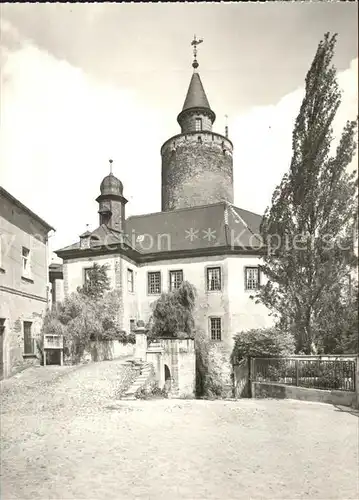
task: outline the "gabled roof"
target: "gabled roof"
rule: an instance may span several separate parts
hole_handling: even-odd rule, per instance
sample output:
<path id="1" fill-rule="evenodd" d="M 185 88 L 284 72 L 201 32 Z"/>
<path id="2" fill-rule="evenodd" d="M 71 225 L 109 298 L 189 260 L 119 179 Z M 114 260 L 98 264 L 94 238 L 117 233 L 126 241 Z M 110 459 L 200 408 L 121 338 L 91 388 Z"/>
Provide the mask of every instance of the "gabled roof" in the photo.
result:
<path id="1" fill-rule="evenodd" d="M 81 233 L 80 238 L 85 238 L 91 236 L 92 233 L 91 232 L 87 230 L 88 231 L 85 231 L 82 235 Z"/>
<path id="2" fill-rule="evenodd" d="M 197 108 L 197 107 L 210 109 L 210 106 L 202 84 L 199 74 L 196 72 L 194 72 L 191 79 L 186 98 L 183 106 L 182 111 L 193 108 Z"/>
<path id="3" fill-rule="evenodd" d="M 91 233 L 90 231 L 86 232 L 86 236 L 91 238 L 92 242 L 92 245 L 94 248 L 102 246 L 121 245 L 121 244 L 130 247 L 130 241 L 126 237 L 126 236 L 119 232 L 111 229 L 103 224 L 93 231 Z M 57 255 L 63 253 L 70 251 L 82 250 L 80 246 L 80 241 L 78 241 L 71 245 L 65 247 L 55 252 Z"/>
<path id="4" fill-rule="evenodd" d="M 2 187 L 0 185 L 0 195 L 4 196 L 7 199 L 12 203 L 32 217 L 35 220 L 41 224 L 48 232 L 52 230 L 55 231 L 55 229 L 36 214 L 26 206 L 14 197 L 7 191 Z"/>
<path id="5" fill-rule="evenodd" d="M 182 254 L 220 253 L 231 250 L 242 250 L 248 252 L 258 252 L 260 246 L 259 228 L 261 220 L 261 216 L 222 202 L 215 204 L 188 208 L 165 212 L 154 213 L 129 217 L 126 221 L 126 235 L 111 230 L 104 224 L 93 232 L 91 237 L 98 238 L 93 247 L 98 249 L 103 245 L 117 245 L 121 248 L 131 250 L 132 258 L 139 261 L 153 260 Z M 80 248 L 80 241 L 56 252 L 60 257 L 69 252 L 72 254 L 86 250 Z"/>

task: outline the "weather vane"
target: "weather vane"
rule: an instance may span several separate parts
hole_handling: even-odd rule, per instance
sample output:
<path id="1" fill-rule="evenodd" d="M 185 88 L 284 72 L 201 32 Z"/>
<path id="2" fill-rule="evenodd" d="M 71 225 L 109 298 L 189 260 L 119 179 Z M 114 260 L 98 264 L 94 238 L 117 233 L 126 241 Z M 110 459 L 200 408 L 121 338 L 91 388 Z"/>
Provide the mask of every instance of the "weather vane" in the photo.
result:
<path id="1" fill-rule="evenodd" d="M 194 69 L 198 68 L 199 65 L 197 61 L 197 46 L 204 41 L 203 40 L 202 38 L 198 39 L 197 40 L 196 35 L 194 35 L 194 39 L 192 40 L 191 45 L 193 46 L 193 50 L 194 60 L 192 65 Z"/>

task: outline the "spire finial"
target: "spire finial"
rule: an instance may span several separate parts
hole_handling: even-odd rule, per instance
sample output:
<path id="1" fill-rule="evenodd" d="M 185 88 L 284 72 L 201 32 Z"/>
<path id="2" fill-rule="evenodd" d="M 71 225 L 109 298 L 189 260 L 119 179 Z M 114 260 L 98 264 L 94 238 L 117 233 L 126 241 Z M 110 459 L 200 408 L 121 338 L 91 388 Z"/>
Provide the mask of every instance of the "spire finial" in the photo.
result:
<path id="1" fill-rule="evenodd" d="M 192 40 L 191 44 L 193 47 L 193 51 L 194 59 L 192 65 L 195 71 L 197 69 L 199 65 L 197 61 L 197 45 L 198 45 L 203 42 L 203 39 L 198 39 L 197 40 L 196 35 L 194 35 L 194 39 Z"/>
<path id="2" fill-rule="evenodd" d="M 112 164 L 113 164 L 113 160 L 111 159 L 109 160 L 110 168 L 110 175 L 114 174 L 113 173 Z"/>
<path id="3" fill-rule="evenodd" d="M 228 138 L 228 116 L 226 113 L 225 118 L 225 137 Z"/>

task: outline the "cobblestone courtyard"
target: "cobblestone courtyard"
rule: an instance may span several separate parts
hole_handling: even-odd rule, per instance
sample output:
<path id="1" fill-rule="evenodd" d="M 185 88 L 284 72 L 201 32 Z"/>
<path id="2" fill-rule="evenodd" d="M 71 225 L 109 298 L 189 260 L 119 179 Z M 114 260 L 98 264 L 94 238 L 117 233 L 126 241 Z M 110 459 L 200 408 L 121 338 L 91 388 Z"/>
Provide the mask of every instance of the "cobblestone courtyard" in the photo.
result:
<path id="1" fill-rule="evenodd" d="M 120 361 L 93 364 L 78 368 L 56 367 L 30 369 L 16 377 L 2 382 L 1 449 L 2 499 L 47 499 L 193 499 L 294 499 L 301 498 L 324 499 L 358 499 L 358 417 L 352 413 L 327 405 L 282 400 L 200 401 L 185 400 L 119 401 L 113 398 L 122 376 L 123 366 Z"/>

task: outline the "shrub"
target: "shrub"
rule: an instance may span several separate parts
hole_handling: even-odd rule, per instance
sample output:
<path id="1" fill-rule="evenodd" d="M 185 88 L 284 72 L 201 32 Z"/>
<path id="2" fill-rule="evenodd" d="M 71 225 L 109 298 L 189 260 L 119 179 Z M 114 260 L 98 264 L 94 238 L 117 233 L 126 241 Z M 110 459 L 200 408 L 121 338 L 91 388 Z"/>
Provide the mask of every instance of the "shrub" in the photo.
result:
<path id="1" fill-rule="evenodd" d="M 295 343 L 293 335 L 287 332 L 282 331 L 276 328 L 269 328 L 265 329 L 254 329 L 239 333 L 234 338 L 234 346 L 231 357 L 232 363 L 236 363 L 247 357 L 272 357 L 289 355 L 294 353 L 295 347 Z"/>
<path id="2" fill-rule="evenodd" d="M 154 385 L 149 388 L 147 388 L 143 387 L 138 389 L 135 394 L 135 398 L 137 399 L 141 399 L 146 400 L 151 399 L 168 398 L 168 394 L 166 390 L 160 388 L 156 385 Z"/>
<path id="3" fill-rule="evenodd" d="M 196 364 L 196 393 L 197 397 L 208 398 L 213 399 L 226 397 L 228 394 L 228 385 L 230 385 L 231 368 L 228 355 L 223 351 L 221 346 L 211 341 L 203 331 L 197 331 L 194 336 L 195 342 Z"/>
<path id="4" fill-rule="evenodd" d="M 135 344 L 136 342 L 136 335 L 132 332 L 127 335 L 127 343 L 131 344 Z"/>

